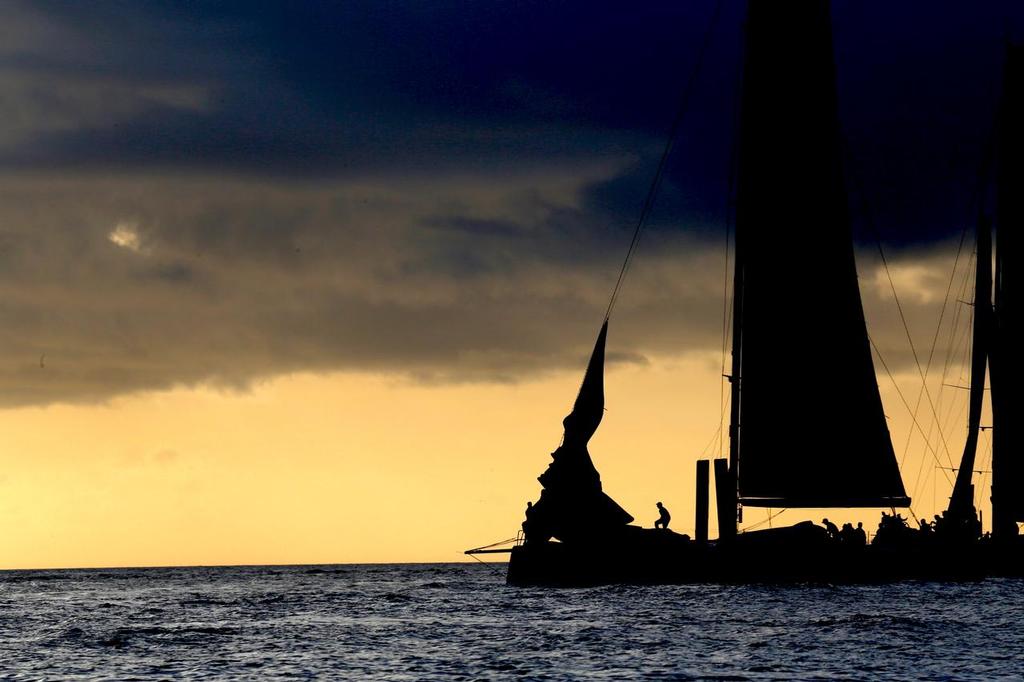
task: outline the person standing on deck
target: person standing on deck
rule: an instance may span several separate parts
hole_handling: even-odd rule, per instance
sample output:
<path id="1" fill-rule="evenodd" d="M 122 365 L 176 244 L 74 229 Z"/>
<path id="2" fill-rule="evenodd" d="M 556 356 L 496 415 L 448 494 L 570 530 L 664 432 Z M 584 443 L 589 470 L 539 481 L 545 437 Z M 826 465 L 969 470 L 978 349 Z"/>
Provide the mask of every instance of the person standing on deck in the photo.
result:
<path id="1" fill-rule="evenodd" d="M 659 516 L 654 525 L 656 529 L 660 527 L 667 530 L 671 519 L 671 516 L 668 510 L 663 505 L 660 501 L 655 504 L 659 510 Z"/>
<path id="2" fill-rule="evenodd" d="M 532 533 L 533 529 L 531 525 L 531 517 L 533 514 L 533 505 L 531 501 L 528 501 L 525 513 L 525 519 L 522 523 L 523 536 L 524 544 L 530 541 L 532 537 Z"/>
<path id="3" fill-rule="evenodd" d="M 867 538 L 866 531 L 864 530 L 862 522 L 858 522 L 856 529 L 854 531 L 853 540 L 857 547 L 864 547 L 867 543 Z"/>

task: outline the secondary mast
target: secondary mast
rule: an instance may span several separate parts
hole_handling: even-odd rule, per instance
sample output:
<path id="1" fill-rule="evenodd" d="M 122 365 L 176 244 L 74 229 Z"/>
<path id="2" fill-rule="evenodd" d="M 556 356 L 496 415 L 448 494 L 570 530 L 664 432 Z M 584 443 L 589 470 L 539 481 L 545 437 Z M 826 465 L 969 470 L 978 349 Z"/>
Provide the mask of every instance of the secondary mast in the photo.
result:
<path id="1" fill-rule="evenodd" d="M 949 505 L 947 515 L 957 526 L 976 523 L 977 513 L 973 503 L 974 495 L 972 476 L 975 463 L 984 393 L 986 371 L 991 342 L 993 312 L 992 305 L 991 224 L 987 217 L 981 216 L 977 228 L 976 263 L 976 275 L 974 301 L 974 316 L 968 426 L 967 438 Z"/>

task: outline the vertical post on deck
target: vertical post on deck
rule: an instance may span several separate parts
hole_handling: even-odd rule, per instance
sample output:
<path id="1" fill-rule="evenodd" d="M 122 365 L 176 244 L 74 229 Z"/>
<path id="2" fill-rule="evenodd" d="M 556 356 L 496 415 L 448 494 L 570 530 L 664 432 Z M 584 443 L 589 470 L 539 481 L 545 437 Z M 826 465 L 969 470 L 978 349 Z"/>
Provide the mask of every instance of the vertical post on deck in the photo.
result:
<path id="1" fill-rule="evenodd" d="M 696 496 L 695 541 L 704 545 L 708 540 L 710 463 L 707 458 L 696 461 Z"/>

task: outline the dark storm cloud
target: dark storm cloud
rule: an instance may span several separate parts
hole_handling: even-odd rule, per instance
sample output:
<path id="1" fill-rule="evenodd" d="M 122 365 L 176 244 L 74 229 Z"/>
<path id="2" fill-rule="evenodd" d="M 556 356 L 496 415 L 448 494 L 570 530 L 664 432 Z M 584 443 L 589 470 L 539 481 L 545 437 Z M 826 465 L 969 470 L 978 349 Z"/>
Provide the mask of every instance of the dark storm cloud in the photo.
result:
<path id="1" fill-rule="evenodd" d="M 205 382 L 236 386 L 286 372 L 354 369 L 400 373 L 431 381 L 507 381 L 580 363 L 592 341 L 675 108 L 712 12 L 713 3 L 645 3 L 640 7 L 587 3 L 60 3 L 36 2 L 0 6 L 0 115 L 0 345 L 8 362 L 0 370 L 0 395 L 7 404 L 103 399 L 123 392 Z M 905 307 L 922 335 L 937 311 L 935 288 L 948 277 L 949 241 L 970 217 L 969 198 L 998 95 L 1003 34 L 1021 24 L 1018 5 L 838 2 L 834 7 L 840 101 L 855 184 L 861 184 L 908 292 Z M 641 363 L 650 354 L 698 352 L 713 356 L 721 344 L 724 218 L 737 97 L 742 3 L 726 2 L 637 262 L 617 312 L 611 340 L 614 360 Z M 868 249 L 860 267 L 869 319 L 882 322 L 875 338 L 897 367 L 909 363 Z M 862 242 L 874 234 L 854 192 L 854 217 Z"/>
<path id="2" fill-rule="evenodd" d="M 614 276 L 620 232 L 600 229 L 575 200 L 580 179 L 549 176 L 506 177 L 499 190 L 488 180 L 394 182 L 380 185 L 301 187 L 212 179 L 78 179 L 55 181 L 43 191 L 31 180 L 8 180 L 0 186 L 0 220 L 9 227 L 0 260 L 0 336 L 8 362 L 0 372 L 6 403 L 99 399 L 120 392 L 204 381 L 240 388 L 261 377 L 288 372 L 345 369 L 397 372 L 432 381 L 510 381 L 539 372 L 578 365 L 588 350 Z M 719 283 L 722 261 L 685 237 L 654 236 L 644 269 L 630 282 L 630 306 L 616 330 L 612 361 L 644 362 L 644 353 L 715 345 L 715 324 L 689 324 L 689 316 L 716 321 L 720 300 L 706 282 Z M 46 354 L 45 370 L 36 360 Z"/>
<path id="3" fill-rule="evenodd" d="M 61 79 L 110 79 L 131 87 L 152 86 L 191 88 L 203 94 L 200 107 L 147 106 L 126 112 L 112 111 L 110 118 L 28 137 L 5 154 L 8 166 L 217 167 L 260 173 L 330 174 L 431 167 L 439 163 L 461 167 L 500 159 L 507 164 L 593 153 L 596 141 L 608 152 L 637 148 L 637 134 L 663 131 L 681 77 L 678 65 L 690 62 L 710 8 L 682 9 L 667 4 L 638 13 L 583 11 L 585 7 L 553 4 L 391 3 L 357 2 L 252 7 L 251 3 L 205 5 L 109 3 L 94 7 L 64 3 L 30 5 L 33 18 L 67 46 L 40 55 L 32 49 L 7 57 L 6 63 L 61 85 Z"/>
<path id="4" fill-rule="evenodd" d="M 41 122 L 4 147 L 0 163 L 9 168 L 163 169 L 170 167 L 277 175 L 326 176 L 476 168 L 629 153 L 638 156 L 630 192 L 601 197 L 619 214 L 632 214 L 711 15 L 712 3 L 649 3 L 631 8 L 603 3 L 299 3 L 33 3 L 4 10 L 23 38 L 2 55 L 3 71 L 35 83 L 19 110 Z M 998 94 L 1003 38 L 1024 27 L 1024 9 L 1017 3 L 889 3 L 835 2 L 836 45 L 842 115 L 856 171 L 892 242 L 928 240 L 955 232 L 948 215 L 966 215 L 970 186 L 978 168 Z M 665 196 L 661 219 L 670 220 L 719 209 L 726 179 L 737 91 L 742 2 L 725 2 L 671 173 L 677 193 L 689 190 L 685 202 Z"/>

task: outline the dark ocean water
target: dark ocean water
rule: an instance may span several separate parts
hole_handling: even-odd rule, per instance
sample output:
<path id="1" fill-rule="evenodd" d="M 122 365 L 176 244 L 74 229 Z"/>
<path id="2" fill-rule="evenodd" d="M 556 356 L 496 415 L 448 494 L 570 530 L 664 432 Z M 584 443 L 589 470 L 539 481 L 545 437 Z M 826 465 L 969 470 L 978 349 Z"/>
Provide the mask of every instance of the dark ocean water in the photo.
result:
<path id="1" fill-rule="evenodd" d="M 480 564 L 84 570 L 0 572 L 0 663 L 3 679 L 122 679 L 141 678 L 246 679 L 485 679 L 519 677 L 537 679 L 1024 679 L 1024 580 L 993 580 L 968 584 L 902 584 L 883 586 L 732 586 L 612 587 L 566 590 L 509 588 L 503 584 L 503 574 Z"/>

